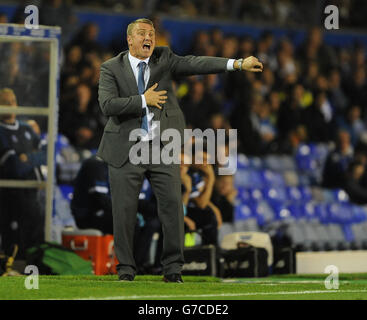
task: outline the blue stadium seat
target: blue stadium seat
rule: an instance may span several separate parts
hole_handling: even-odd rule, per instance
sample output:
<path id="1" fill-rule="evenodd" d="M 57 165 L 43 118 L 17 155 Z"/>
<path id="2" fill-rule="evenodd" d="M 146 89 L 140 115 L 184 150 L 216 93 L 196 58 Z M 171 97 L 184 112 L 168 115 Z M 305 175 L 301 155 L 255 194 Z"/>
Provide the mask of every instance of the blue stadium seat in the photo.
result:
<path id="1" fill-rule="evenodd" d="M 308 221 L 319 221 L 319 219 L 316 213 L 315 207 L 315 203 L 312 201 L 306 201 L 308 202 L 303 202 L 300 204 L 302 212 L 302 216 Z"/>
<path id="2" fill-rule="evenodd" d="M 261 181 L 263 186 L 269 186 L 276 187 L 285 186 L 285 182 L 283 177 L 280 173 L 269 170 L 261 170 L 260 173 Z"/>
<path id="3" fill-rule="evenodd" d="M 276 201 L 274 200 L 269 203 L 274 213 L 274 219 L 277 220 L 288 220 L 293 221 L 294 219 L 291 214 L 291 213 L 284 202 L 280 201 Z"/>
<path id="4" fill-rule="evenodd" d="M 356 223 L 360 224 L 366 221 L 367 221 L 367 212 L 366 208 L 358 205 L 351 205 L 352 214 L 353 218 L 353 222 Z"/>
<path id="5" fill-rule="evenodd" d="M 237 192 L 238 190 L 237 197 L 240 202 L 245 204 L 250 202 L 251 200 L 251 196 L 249 190 L 247 188 L 240 186 L 241 187 L 237 187 Z"/>
<path id="6" fill-rule="evenodd" d="M 241 220 L 245 220 L 254 217 L 250 206 L 245 204 L 241 204 L 241 205 L 236 206 L 234 210 L 234 220 L 236 221 Z"/>
<path id="7" fill-rule="evenodd" d="M 250 164 L 249 160 L 247 156 L 241 153 L 239 153 L 237 159 L 237 168 L 240 169 L 248 169 L 250 165 Z"/>
<path id="8" fill-rule="evenodd" d="M 342 228 L 344 235 L 345 241 L 349 242 L 350 243 L 354 241 L 355 239 L 351 225 L 352 224 L 344 224 L 342 227 Z"/>
<path id="9" fill-rule="evenodd" d="M 298 187 L 299 191 L 300 191 L 301 195 L 303 201 L 308 201 L 312 200 L 312 191 L 310 187 L 308 186 L 302 185 Z"/>
<path id="10" fill-rule="evenodd" d="M 251 198 L 252 202 L 256 202 L 260 201 L 264 199 L 264 197 L 262 189 L 258 188 L 252 188 L 248 189 L 250 196 L 250 200 Z"/>
<path id="11" fill-rule="evenodd" d="M 266 201 L 261 201 L 257 203 L 250 205 L 252 209 L 252 211 L 257 220 L 258 225 L 261 227 L 270 223 L 275 219 L 275 215 L 273 210 L 268 204 Z"/>
<path id="12" fill-rule="evenodd" d="M 64 198 L 70 202 L 72 200 L 74 188 L 72 185 L 62 184 L 63 185 L 58 185 Z"/>
<path id="13" fill-rule="evenodd" d="M 237 171 L 235 175 L 234 183 L 236 187 L 242 187 L 251 188 L 249 187 L 261 188 L 263 185 L 263 180 L 260 171 L 252 169 L 242 169 Z"/>
<path id="14" fill-rule="evenodd" d="M 326 224 L 330 223 L 329 215 L 329 211 L 327 209 L 327 204 L 325 203 L 315 203 L 314 208 L 315 214 L 318 218 L 321 223 Z"/>
<path id="15" fill-rule="evenodd" d="M 262 190 L 264 199 L 269 202 L 273 201 L 277 201 L 286 202 L 288 199 L 287 193 L 285 188 L 279 187 L 280 188 L 267 187 Z"/>
<path id="16" fill-rule="evenodd" d="M 286 190 L 287 198 L 292 201 L 302 201 L 303 199 L 302 194 L 299 188 L 297 187 L 286 187 Z"/>
<path id="17" fill-rule="evenodd" d="M 290 216 L 297 220 L 303 217 L 303 213 L 304 213 L 302 206 L 298 203 L 296 202 L 292 202 L 286 206 L 290 214 Z"/>
<path id="18" fill-rule="evenodd" d="M 258 157 L 250 157 L 249 159 L 249 163 L 251 168 L 256 169 L 258 170 L 263 168 L 264 167 L 264 163 L 262 158 Z"/>

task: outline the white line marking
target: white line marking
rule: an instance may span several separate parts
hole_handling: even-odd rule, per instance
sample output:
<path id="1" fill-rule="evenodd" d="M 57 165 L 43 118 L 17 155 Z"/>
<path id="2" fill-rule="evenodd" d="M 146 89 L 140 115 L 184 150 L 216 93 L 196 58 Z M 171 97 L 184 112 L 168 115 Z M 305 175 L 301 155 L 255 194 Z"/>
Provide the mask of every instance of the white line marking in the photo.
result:
<path id="1" fill-rule="evenodd" d="M 217 297 L 225 297 L 248 296 L 253 296 L 276 295 L 292 295 L 313 294 L 336 293 L 367 293 L 367 290 L 313 290 L 311 291 L 295 291 L 265 292 L 240 293 L 207 294 L 185 295 L 145 295 L 139 296 L 135 295 L 129 296 L 121 296 L 99 297 L 75 298 L 72 300 L 117 300 L 140 299 L 150 299 L 173 298 L 186 298 L 190 297 L 194 298 Z"/>
<path id="2" fill-rule="evenodd" d="M 324 280 L 304 280 L 306 281 L 300 280 L 294 280 L 296 281 L 287 280 L 283 281 L 283 280 L 276 281 L 272 280 L 261 280 L 245 281 L 247 280 L 241 281 L 243 280 L 227 279 L 229 280 L 224 280 L 221 282 L 226 283 L 234 283 L 259 284 L 303 284 L 301 283 L 310 284 L 314 283 L 317 284 L 324 283 Z"/>

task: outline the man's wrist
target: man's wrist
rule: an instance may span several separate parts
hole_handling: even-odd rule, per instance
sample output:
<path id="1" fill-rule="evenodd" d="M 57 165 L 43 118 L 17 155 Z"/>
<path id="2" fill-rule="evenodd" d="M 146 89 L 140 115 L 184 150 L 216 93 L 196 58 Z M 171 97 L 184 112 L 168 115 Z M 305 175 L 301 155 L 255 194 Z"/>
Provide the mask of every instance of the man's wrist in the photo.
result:
<path id="1" fill-rule="evenodd" d="M 227 71 L 232 71 L 236 70 L 234 65 L 236 60 L 234 59 L 228 59 L 227 66 Z"/>
<path id="2" fill-rule="evenodd" d="M 242 59 L 237 59 L 234 64 L 235 70 L 241 71 L 242 69 L 243 59 L 241 58 Z"/>

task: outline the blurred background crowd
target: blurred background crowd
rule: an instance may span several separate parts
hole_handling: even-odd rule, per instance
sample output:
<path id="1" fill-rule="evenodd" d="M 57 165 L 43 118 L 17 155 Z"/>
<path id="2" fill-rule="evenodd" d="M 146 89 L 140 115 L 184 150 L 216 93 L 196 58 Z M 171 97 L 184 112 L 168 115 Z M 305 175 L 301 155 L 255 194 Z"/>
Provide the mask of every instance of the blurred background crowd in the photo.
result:
<path id="1" fill-rule="evenodd" d="M 59 129 L 59 145 L 65 144 L 75 152 L 71 156 L 64 150 L 62 161 L 79 164 L 96 151 L 107 119 L 101 114 L 98 103 L 98 90 L 99 70 L 102 63 L 127 48 L 125 31 L 121 29 L 121 40 L 106 47 L 98 41 L 99 26 L 92 21 L 80 26 L 74 13 L 75 6 L 100 8 L 122 12 L 148 13 L 155 24 L 157 45 L 170 46 L 172 38 L 169 30 L 162 28 L 161 15 L 173 15 L 177 18 L 192 19 L 209 18 L 227 20 L 236 23 L 307 27 L 307 36 L 298 46 L 286 37 L 274 37 L 271 27 L 266 27 L 257 38 L 248 33 L 240 36 L 228 33 L 217 27 L 192 34 L 190 49 L 185 54 L 238 58 L 254 55 L 265 65 L 262 74 L 231 72 L 216 75 L 194 76 L 175 80 L 175 89 L 189 128 L 238 129 L 238 152 L 249 158 L 256 157 L 263 159 L 270 155 L 287 155 L 293 158 L 300 154 L 301 146 L 322 144 L 325 148 L 325 158 L 318 170 L 321 174 L 309 184 L 332 189 L 339 188 L 346 190 L 354 203 L 367 204 L 367 76 L 366 45 L 357 42 L 350 46 L 334 47 L 326 44 L 323 37 L 324 29 L 319 24 L 325 5 L 331 3 L 339 6 L 341 26 L 356 28 L 360 32 L 366 31 L 364 19 L 367 12 L 367 2 L 362 0 L 319 1 L 265 0 L 250 1 L 240 0 L 152 0 L 148 1 L 112 0 L 91 1 L 77 0 L 50 0 L 40 2 L 40 24 L 62 26 L 63 35 L 60 74 Z M 32 46 L 28 43 L 13 43 L 1 46 L 0 57 L 0 88 L 8 87 L 14 90 L 19 105 L 47 106 L 48 52 L 42 45 Z M 233 177 L 220 177 L 215 188 L 212 171 L 205 169 L 202 175 L 207 184 L 211 185 L 210 199 L 213 189 L 216 206 L 225 211 L 225 222 L 233 222 L 235 218 L 234 207 L 236 194 Z M 0 13 L 0 22 L 24 22 L 24 1 L 13 17 Z M 77 173 L 68 175 L 65 168 L 58 176 L 59 183 L 71 184 Z M 38 121 L 38 133 L 44 136 L 46 131 L 45 123 Z M 37 78 L 28 71 L 31 66 Z M 223 223 L 217 219 L 216 225 Z"/>

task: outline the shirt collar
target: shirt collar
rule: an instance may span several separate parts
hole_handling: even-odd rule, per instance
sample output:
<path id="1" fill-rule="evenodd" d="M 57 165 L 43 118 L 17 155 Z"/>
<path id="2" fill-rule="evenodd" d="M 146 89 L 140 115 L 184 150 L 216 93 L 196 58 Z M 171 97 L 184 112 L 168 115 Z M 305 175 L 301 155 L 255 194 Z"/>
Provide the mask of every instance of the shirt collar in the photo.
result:
<path id="1" fill-rule="evenodd" d="M 12 124 L 8 124 L 0 121 L 0 126 L 1 126 L 8 129 L 13 130 L 18 130 L 19 126 L 19 121 L 17 120 L 14 121 L 16 122 Z"/>
<path id="2" fill-rule="evenodd" d="M 148 59 L 142 60 L 141 60 L 131 55 L 129 51 L 128 57 L 131 65 L 131 66 L 136 69 L 137 68 L 139 63 L 143 61 L 144 62 L 148 65 L 150 57 L 146 58 Z"/>

